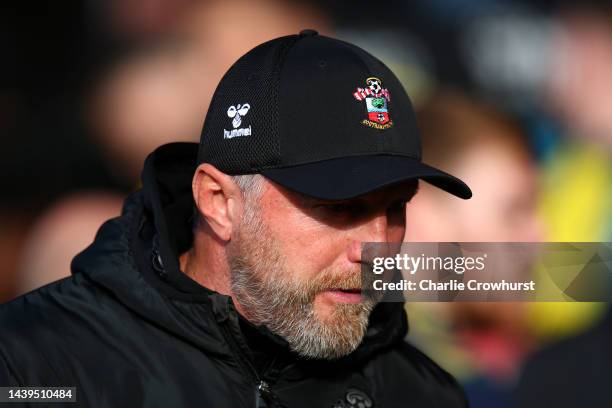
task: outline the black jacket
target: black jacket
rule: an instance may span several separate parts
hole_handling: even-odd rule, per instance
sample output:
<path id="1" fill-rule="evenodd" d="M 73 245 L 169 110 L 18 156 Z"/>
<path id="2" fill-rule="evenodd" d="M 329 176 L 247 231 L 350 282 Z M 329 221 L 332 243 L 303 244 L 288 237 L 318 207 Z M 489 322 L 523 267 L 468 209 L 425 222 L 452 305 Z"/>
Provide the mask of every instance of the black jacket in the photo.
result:
<path id="1" fill-rule="evenodd" d="M 335 362 L 304 360 L 292 353 L 283 340 L 264 329 L 252 326 L 237 314 L 229 297 L 207 290 L 180 272 L 177 255 L 191 246 L 191 221 L 193 210 L 191 183 L 198 144 L 165 145 L 148 158 L 143 173 L 143 187 L 127 199 L 121 216 L 105 223 L 99 231 L 93 244 L 73 260 L 71 276 L 36 290 L 0 307 L 0 385 L 39 386 L 76 386 L 78 405 L 113 407 L 309 407 L 458 407 L 466 405 L 463 394 L 453 378 L 423 354 L 404 341 L 407 331 L 406 315 L 401 304 L 381 303 L 373 312 L 367 334 L 358 349 L 348 357 Z"/>

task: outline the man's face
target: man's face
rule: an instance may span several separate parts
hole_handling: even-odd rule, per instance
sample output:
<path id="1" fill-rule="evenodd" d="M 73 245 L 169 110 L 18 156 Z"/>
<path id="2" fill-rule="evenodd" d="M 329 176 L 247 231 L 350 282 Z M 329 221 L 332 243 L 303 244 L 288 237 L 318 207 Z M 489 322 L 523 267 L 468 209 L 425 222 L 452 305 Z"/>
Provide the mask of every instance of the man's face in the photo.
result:
<path id="1" fill-rule="evenodd" d="M 228 259 L 231 269 L 232 291 L 240 309 L 253 323 L 265 325 L 271 330 L 286 339 L 294 350 L 305 357 L 335 359 L 350 353 L 359 345 L 366 331 L 369 315 L 374 305 L 374 301 L 361 297 L 361 242 L 401 242 L 405 227 L 405 203 L 416 192 L 416 182 L 411 182 L 345 201 L 328 201 L 313 199 L 285 189 L 266 180 L 262 197 L 246 200 L 244 216 L 228 250 Z"/>

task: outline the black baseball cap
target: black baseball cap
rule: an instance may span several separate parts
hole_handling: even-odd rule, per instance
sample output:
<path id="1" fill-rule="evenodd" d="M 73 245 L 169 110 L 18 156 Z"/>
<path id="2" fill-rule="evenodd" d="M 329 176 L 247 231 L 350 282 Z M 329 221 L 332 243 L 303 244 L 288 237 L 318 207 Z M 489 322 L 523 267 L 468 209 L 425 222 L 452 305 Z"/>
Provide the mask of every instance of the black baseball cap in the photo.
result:
<path id="1" fill-rule="evenodd" d="M 288 189 L 321 199 L 349 199 L 391 185 L 416 178 L 424 180 L 456 196 L 467 199 L 473 195 L 468 186 L 456 177 L 421 162 L 421 142 L 411 101 L 395 75 L 381 61 L 355 45 L 321 35 L 313 30 L 304 30 L 300 34 L 281 37 L 257 46 L 239 59 L 222 78 L 213 96 L 202 131 L 198 162 L 211 164 L 226 174 L 234 175 L 258 173 Z"/>

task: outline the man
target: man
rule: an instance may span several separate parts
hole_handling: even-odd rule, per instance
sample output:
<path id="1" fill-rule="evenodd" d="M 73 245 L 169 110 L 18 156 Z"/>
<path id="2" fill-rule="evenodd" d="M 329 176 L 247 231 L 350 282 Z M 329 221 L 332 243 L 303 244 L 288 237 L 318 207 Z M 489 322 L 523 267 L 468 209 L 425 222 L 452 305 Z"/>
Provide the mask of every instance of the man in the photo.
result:
<path id="1" fill-rule="evenodd" d="M 418 177 L 466 199 L 472 194 L 464 182 L 420 162 L 420 146 L 410 101 L 394 75 L 378 60 L 357 47 L 308 30 L 259 45 L 236 62 L 218 85 L 207 115 L 200 145 L 177 144 L 161 147 L 148 158 L 143 173 L 143 188 L 126 200 L 122 216 L 103 225 L 93 245 L 73 260 L 72 276 L 21 297 L 0 309 L 0 383 L 23 386 L 76 386 L 77 401 L 84 406 L 145 406 L 390 407 L 394 406 L 435 407 L 465 406 L 465 399 L 452 377 L 403 340 L 408 330 L 402 304 L 373 304 L 360 294 L 361 241 L 401 242 L 404 232 L 404 204 L 415 192 Z"/>

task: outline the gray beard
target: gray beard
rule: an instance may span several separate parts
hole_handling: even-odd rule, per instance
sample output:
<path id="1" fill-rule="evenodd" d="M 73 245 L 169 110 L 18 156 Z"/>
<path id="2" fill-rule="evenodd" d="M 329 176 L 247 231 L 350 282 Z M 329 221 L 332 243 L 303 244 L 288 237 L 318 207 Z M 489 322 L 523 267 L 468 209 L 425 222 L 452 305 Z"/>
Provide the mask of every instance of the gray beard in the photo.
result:
<path id="1" fill-rule="evenodd" d="M 288 269 L 280 251 L 280 243 L 276 242 L 269 230 L 253 210 L 247 208 L 237 236 L 233 239 L 228 252 L 232 293 L 248 320 L 255 324 L 264 326 L 287 341 L 293 351 L 306 358 L 333 360 L 349 354 L 357 348 L 365 334 L 370 313 L 375 303 L 369 299 L 357 304 L 336 304 L 332 313 L 324 319 L 318 316 L 314 309 L 314 299 L 317 294 L 332 288 L 360 286 L 360 275 L 353 274 L 349 276 L 329 270 L 324 270 L 312 279 L 300 279 L 299 272 Z"/>

